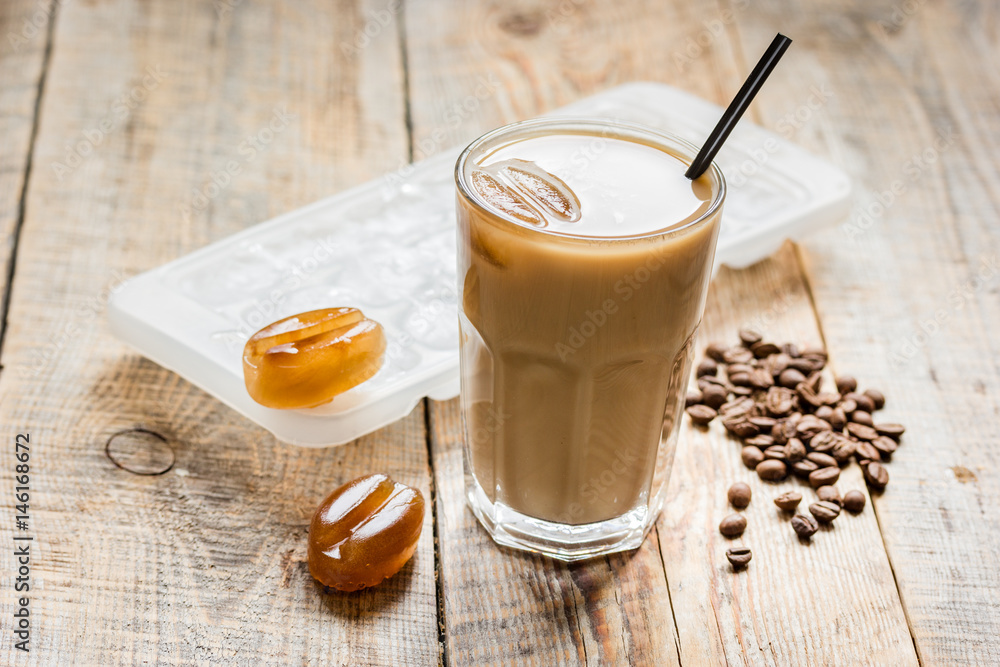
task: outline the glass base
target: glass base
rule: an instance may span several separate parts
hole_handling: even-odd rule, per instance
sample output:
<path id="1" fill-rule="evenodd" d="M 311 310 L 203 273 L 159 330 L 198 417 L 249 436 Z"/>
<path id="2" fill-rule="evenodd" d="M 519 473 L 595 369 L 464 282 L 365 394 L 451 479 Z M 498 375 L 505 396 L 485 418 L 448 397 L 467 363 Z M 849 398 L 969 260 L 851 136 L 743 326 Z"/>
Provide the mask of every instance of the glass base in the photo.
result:
<path id="1" fill-rule="evenodd" d="M 638 548 L 653 525 L 660 510 L 659 506 L 651 508 L 643 505 L 619 517 L 605 521 L 579 525 L 560 524 L 527 516 L 499 502 L 491 502 L 477 481 L 473 478 L 466 481 L 467 500 L 472 511 L 497 544 L 540 554 L 565 562 L 572 562 Z"/>

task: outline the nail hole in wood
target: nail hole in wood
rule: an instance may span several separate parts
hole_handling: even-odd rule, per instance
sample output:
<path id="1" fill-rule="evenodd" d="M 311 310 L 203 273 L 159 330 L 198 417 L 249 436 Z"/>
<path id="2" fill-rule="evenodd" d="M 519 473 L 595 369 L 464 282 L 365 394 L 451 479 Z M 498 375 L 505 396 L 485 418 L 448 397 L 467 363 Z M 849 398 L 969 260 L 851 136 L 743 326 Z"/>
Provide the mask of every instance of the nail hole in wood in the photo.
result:
<path id="1" fill-rule="evenodd" d="M 118 468 L 137 475 L 154 476 L 166 473 L 173 467 L 175 460 L 175 453 L 166 438 L 160 434 L 143 428 L 135 428 L 118 432 L 109 438 L 105 447 L 106 455 Z"/>

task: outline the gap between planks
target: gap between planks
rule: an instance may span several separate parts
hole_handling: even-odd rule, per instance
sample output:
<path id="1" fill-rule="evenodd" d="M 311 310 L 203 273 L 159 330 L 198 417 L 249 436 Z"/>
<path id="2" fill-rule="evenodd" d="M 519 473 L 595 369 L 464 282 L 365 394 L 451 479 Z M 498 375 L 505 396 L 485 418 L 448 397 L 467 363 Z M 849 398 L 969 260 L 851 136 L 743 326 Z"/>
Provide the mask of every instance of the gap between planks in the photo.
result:
<path id="1" fill-rule="evenodd" d="M 36 92 L 32 121 L 24 168 L 24 177 L 18 203 L 18 208 L 15 223 L 11 232 L 10 255 L 7 272 L 5 288 L 0 307 L 0 361 L 2 361 L 3 348 L 7 330 L 8 316 L 16 267 L 20 239 L 26 212 L 27 197 L 32 173 L 34 149 L 38 133 L 42 100 L 53 47 L 54 27 L 58 17 L 59 3 L 53 0 L 52 9 L 46 28 L 46 40 Z M 0 373 L 3 369 L 2 362 L 0 364 Z"/>
<path id="2" fill-rule="evenodd" d="M 436 605 L 439 651 L 439 664 L 448 666 L 447 636 L 446 631 L 445 600 L 443 586 L 443 570 L 441 557 L 437 485 L 433 452 L 432 421 L 430 399 L 423 397 L 425 438 L 430 479 L 430 502 L 432 514 L 433 544 Z"/>

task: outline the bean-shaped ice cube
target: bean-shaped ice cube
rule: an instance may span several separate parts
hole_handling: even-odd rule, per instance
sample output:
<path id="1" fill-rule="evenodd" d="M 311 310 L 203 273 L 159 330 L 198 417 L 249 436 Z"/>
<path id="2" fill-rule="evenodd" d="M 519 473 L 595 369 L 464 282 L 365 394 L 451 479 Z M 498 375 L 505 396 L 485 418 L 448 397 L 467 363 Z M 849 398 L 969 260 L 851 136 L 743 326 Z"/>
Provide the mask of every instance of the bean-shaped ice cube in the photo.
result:
<path id="1" fill-rule="evenodd" d="M 260 330 L 249 339 L 244 348 L 243 363 L 245 383 L 250 396 L 257 402 L 268 407 L 286 409 L 314 407 L 329 402 L 336 396 L 371 378 L 382 366 L 386 345 L 384 331 L 380 324 L 367 318 L 356 308 L 343 307 L 309 311 L 280 320 Z"/>
<path id="2" fill-rule="evenodd" d="M 581 216 L 581 207 L 578 197 L 563 180 L 532 162 L 518 159 L 509 159 L 473 169 L 471 176 L 473 186 L 487 204 L 497 210 L 534 226 L 544 227 L 550 222 L 577 222 Z"/>
<path id="3" fill-rule="evenodd" d="M 424 498 L 419 490 L 394 481 L 385 474 L 378 473 L 354 479 L 336 490 L 317 508 L 310 525 L 308 543 L 308 564 L 311 575 L 322 584 L 341 591 L 353 591 L 376 585 L 399 571 L 412 555 L 417 547 L 425 513 Z"/>

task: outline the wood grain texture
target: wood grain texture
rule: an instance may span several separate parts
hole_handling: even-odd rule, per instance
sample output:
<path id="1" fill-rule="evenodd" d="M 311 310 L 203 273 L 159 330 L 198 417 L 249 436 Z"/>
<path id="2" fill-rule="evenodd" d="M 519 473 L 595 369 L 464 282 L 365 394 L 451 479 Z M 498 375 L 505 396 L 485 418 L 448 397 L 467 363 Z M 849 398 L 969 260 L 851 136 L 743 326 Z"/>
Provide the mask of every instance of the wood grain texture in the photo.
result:
<path id="1" fill-rule="evenodd" d="M 1000 519 L 988 508 L 1000 492 L 1000 439 L 996 427 L 1000 410 L 1000 336 L 1000 266 L 1000 173 L 995 156 L 1000 147 L 997 52 L 998 9 L 992 2 L 874 3 L 836 2 L 821 12 L 795 14 L 789 29 L 801 36 L 799 56 L 786 63 L 789 79 L 814 83 L 819 75 L 833 93 L 815 132 L 798 133 L 797 142 L 833 156 L 854 177 L 858 204 L 846 224 L 804 241 L 808 278 L 836 368 L 862 377 L 889 397 L 884 419 L 907 424 L 904 444 L 889 467 L 891 484 L 873 500 L 919 654 L 925 665 L 1000 663 L 1000 558 Z M 802 102 L 786 86 L 758 107 L 766 122 L 774 122 Z M 744 33 L 762 40 L 773 18 L 785 14 L 785 2 L 762 2 L 760 21 L 745 27 Z M 853 58 L 840 57 L 850 48 Z"/>
<path id="2" fill-rule="evenodd" d="M 671 481 L 668 504 L 660 523 L 661 546 L 679 630 L 682 663 L 749 664 L 760 665 L 916 664 L 916 657 L 875 516 L 869 507 L 857 517 L 845 513 L 829 528 L 824 527 L 809 543 L 800 542 L 790 526 L 790 516 L 773 505 L 773 499 L 785 490 L 798 490 L 803 496 L 800 512 L 817 499 L 809 485 L 793 478 L 780 483 L 763 482 L 740 462 L 740 444 L 728 436 L 719 422 L 700 430 L 686 421 Z M 710 341 L 737 344 L 736 331 L 745 325 L 763 331 L 771 341 L 818 345 L 820 340 L 808 295 L 796 267 L 795 248 L 788 244 L 773 257 L 744 271 L 722 270 L 713 282 L 701 333 L 699 351 Z M 718 532 L 718 524 L 730 511 L 725 492 L 736 480 L 748 483 L 754 498 L 745 513 L 749 526 L 742 537 L 731 541 Z M 745 572 L 734 573 L 723 554 L 731 546 L 750 546 L 754 558 Z M 842 492 L 866 489 L 858 466 L 846 466 L 837 485 Z"/>
<path id="3" fill-rule="evenodd" d="M 110 336 L 102 315 L 108 292 L 124 276 L 148 269 L 225 235 L 388 170 L 407 157 L 400 47 L 394 31 L 375 36 L 366 48 L 349 57 L 337 44 L 354 38 L 363 14 L 378 3 L 234 3 L 160 2 L 64 2 L 58 21 L 20 248 L 0 384 L 2 441 L 12 443 L 14 432 L 30 432 L 32 441 L 33 617 L 32 664 L 435 664 L 438 658 L 432 517 L 429 512 L 417 554 L 398 576 L 374 590 L 350 595 L 323 595 L 304 564 L 308 521 L 313 509 L 338 484 L 379 469 L 429 495 L 430 485 L 423 410 L 342 449 L 310 450 L 287 446 L 172 374 L 142 359 Z M 115 466 L 103 453 L 110 435 L 139 426 L 161 434 L 175 451 L 176 463 L 163 475 L 137 476 Z M 57 170 L 70 147 L 89 139 L 94 145 L 68 173 Z M 230 160 L 238 161 L 242 171 L 215 192 L 207 187 Z M 18 665 L 5 612 L 0 663 Z M 2 514 L 12 518 L 13 481 L 2 477 Z M 13 572 L 12 550 L 3 548 L 0 570 Z M 240 148 L 251 134 L 261 143 L 254 154 Z M 10 520 L 0 526 L 0 540 L 10 545 Z M 3 609 L 11 609 L 11 587 L 3 586 Z M 195 196 L 213 192 L 202 207 Z"/>
<path id="4" fill-rule="evenodd" d="M 26 175 L 53 0 L 5 0 L 0 9 L 0 290 L 26 183 L 27 196 L 0 375 L 0 438 L 27 431 L 32 436 L 33 644 L 27 662 L 8 642 L 13 590 L 0 589 L 1 664 L 436 664 L 749 664 L 992 664 L 1000 662 L 1000 523 L 990 508 L 999 494 L 997 417 L 1000 413 L 1000 294 L 998 9 L 986 0 L 915 2 L 832 0 L 807 7 L 785 0 L 652 3 L 586 0 L 457 2 L 411 0 L 402 14 L 387 0 L 61 1 L 55 21 L 29 181 Z M 883 418 L 908 425 L 903 446 L 888 468 L 893 482 L 858 516 L 843 516 L 804 546 L 770 500 L 798 483 L 763 484 L 739 462 L 739 447 L 716 425 L 705 431 L 684 424 L 666 509 L 656 529 L 637 552 L 568 566 L 494 546 L 464 504 L 458 402 L 429 402 L 398 423 L 342 448 L 315 451 L 286 447 L 210 397 L 113 340 L 102 318 L 109 294 L 123 279 L 263 220 L 475 137 L 502 123 L 529 117 L 628 80 L 659 80 L 719 102 L 727 101 L 777 29 L 796 41 L 751 109 L 751 118 L 844 167 L 856 181 L 856 208 L 844 225 L 815 233 L 746 271 L 722 270 L 713 283 L 698 347 L 752 325 L 774 339 L 827 343 L 833 371 L 851 373 L 889 396 Z M 346 596 L 321 595 L 305 566 L 305 534 L 311 509 L 340 482 L 379 469 L 435 498 L 437 549 L 430 512 L 414 560 L 377 590 Z M 718 535 L 728 485 L 739 479 L 754 489 L 747 533 L 733 543 Z M 165 473 L 140 477 L 118 467 L 103 452 L 109 437 L 137 427 L 161 434 L 154 453 L 118 440 L 125 467 Z M 0 476 L 0 543 L 10 544 L 13 481 Z M 755 551 L 749 570 L 733 574 L 723 552 L 736 543 Z M 848 468 L 837 486 L 863 489 L 857 468 Z M 15 565 L 9 548 L 0 548 L 4 582 Z M 219 184 L 230 160 L 241 173 Z M 445 645 L 439 646 L 438 601 Z M 40 24 L 25 36 L 24 20 Z"/>
<path id="5" fill-rule="evenodd" d="M 9 287 L 8 283 L 16 238 L 17 227 L 22 217 L 22 199 L 29 169 L 31 144 L 36 118 L 36 106 L 40 95 L 49 37 L 49 25 L 54 7 L 52 2 L 38 2 L 31 0 L 14 0 L 0 4 L 0 135 L 5 143 L 0 156 L 0 296 L 0 308 L 6 307 Z M 5 323 L 0 320 L 0 338 Z"/>

